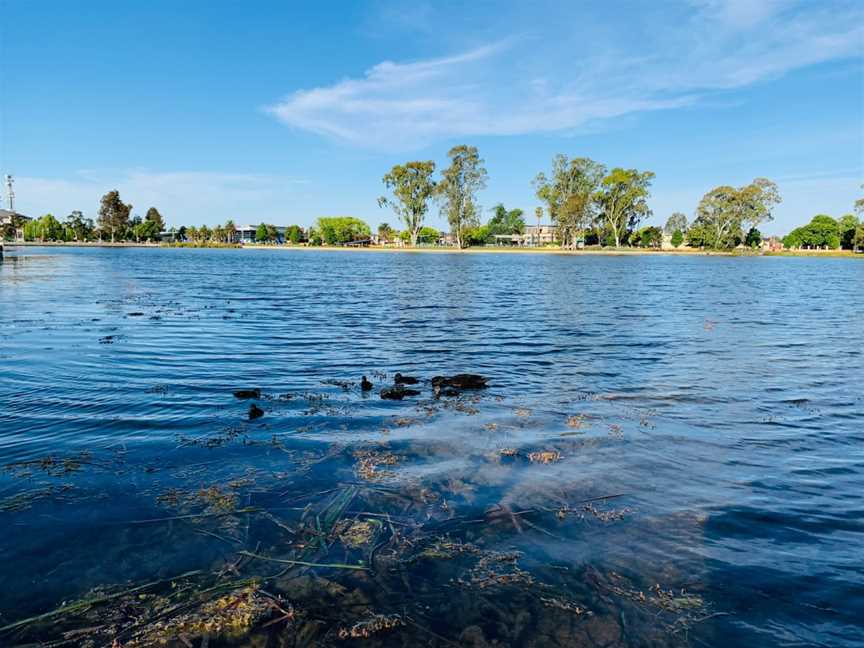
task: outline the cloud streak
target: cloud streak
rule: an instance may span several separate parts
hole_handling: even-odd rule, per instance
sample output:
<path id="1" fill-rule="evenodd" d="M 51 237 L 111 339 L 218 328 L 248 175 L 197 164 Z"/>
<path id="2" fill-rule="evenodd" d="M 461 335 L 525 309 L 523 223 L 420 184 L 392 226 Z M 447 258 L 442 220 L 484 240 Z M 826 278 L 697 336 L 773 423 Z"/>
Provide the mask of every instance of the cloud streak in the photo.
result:
<path id="1" fill-rule="evenodd" d="M 308 89 L 297 90 L 266 110 L 286 125 L 359 147 L 389 151 L 417 149 L 438 140 L 463 136 L 514 135 L 573 131 L 595 122 L 647 111 L 672 109 L 695 104 L 707 94 L 737 89 L 799 68 L 861 53 L 862 13 L 858 7 L 825 7 L 782 2 L 753 3 L 749 0 L 699 0 L 671 15 L 662 14 L 647 21 L 635 32 L 616 32 L 612 17 L 562 15 L 557 22 L 583 26 L 578 36 L 556 25 L 554 38 L 539 34 L 495 42 L 444 57 L 404 63 L 385 61 L 367 70 L 363 76 Z M 586 28 L 588 19 L 603 25 L 604 30 Z"/>

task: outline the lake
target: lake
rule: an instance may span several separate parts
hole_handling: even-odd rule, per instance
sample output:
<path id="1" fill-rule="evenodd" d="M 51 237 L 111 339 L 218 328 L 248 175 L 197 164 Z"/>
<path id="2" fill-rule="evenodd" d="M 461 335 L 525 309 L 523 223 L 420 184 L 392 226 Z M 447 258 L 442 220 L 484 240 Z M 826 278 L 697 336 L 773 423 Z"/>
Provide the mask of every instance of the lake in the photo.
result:
<path id="1" fill-rule="evenodd" d="M 286 646 L 317 645 L 430 646 L 860 646 L 864 641 L 864 382 L 863 263 L 851 259 L 560 255 L 357 253 L 252 250 L 12 248 L 0 266 L 0 643 L 86 646 Z M 488 378 L 487 389 L 432 389 L 431 377 L 469 372 Z M 387 401 L 378 396 L 398 372 L 418 378 L 417 395 Z M 233 391 L 257 389 L 261 395 L 238 399 Z M 376 385 L 365 393 L 358 385 L 363 374 Z M 253 402 L 264 416 L 248 419 Z"/>

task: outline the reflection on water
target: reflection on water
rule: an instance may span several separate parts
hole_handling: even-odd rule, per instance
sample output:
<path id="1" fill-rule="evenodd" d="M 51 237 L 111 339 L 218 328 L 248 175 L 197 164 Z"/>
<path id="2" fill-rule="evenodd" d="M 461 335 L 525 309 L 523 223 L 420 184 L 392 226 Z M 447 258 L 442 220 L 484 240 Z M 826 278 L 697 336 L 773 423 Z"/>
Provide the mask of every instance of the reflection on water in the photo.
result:
<path id="1" fill-rule="evenodd" d="M 854 296 L 864 281 L 864 265 L 851 260 L 298 253 L 224 250 L 18 250 L 8 250 L 0 271 L 0 517 L 7 532 L 0 536 L 0 622 L 3 646 L 52 639 L 58 645 L 253 645 L 288 646 L 344 644 L 430 646 L 860 645 L 864 579 L 861 569 L 864 417 L 862 326 Z M 488 389 L 434 393 L 430 377 L 467 371 L 488 376 Z M 377 397 L 397 371 L 419 377 L 419 395 L 392 402 Z M 257 388 L 260 398 L 236 398 L 234 390 Z M 364 373 L 376 384 L 370 393 L 359 388 Z M 252 402 L 265 414 L 249 421 Z"/>

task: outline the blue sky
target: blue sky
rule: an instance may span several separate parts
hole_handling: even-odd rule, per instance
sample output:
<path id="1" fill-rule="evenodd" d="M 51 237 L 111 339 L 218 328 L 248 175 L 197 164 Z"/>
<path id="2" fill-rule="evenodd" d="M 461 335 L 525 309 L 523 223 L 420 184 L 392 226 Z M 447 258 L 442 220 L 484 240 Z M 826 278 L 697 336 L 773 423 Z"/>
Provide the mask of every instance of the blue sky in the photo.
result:
<path id="1" fill-rule="evenodd" d="M 591 157 L 608 165 L 654 170 L 653 222 L 662 223 L 672 211 L 693 212 L 701 195 L 718 184 L 740 185 L 761 176 L 776 180 L 784 200 L 767 232 L 784 232 L 820 212 L 837 216 L 850 212 L 864 175 L 864 6 L 861 2 L 694 0 L 687 2 L 411 2 L 104 2 L 4 1 L 0 31 L 0 171 L 16 175 L 17 209 L 32 216 L 50 212 L 62 217 L 77 208 L 94 217 L 101 194 L 116 187 L 141 216 L 155 204 L 172 224 L 269 222 L 308 225 L 321 215 L 355 215 L 375 224 L 396 219 L 377 205 L 382 175 L 396 162 L 428 158 L 443 166 L 448 148 L 461 142 L 479 146 L 491 179 L 480 199 L 486 209 L 500 201 L 531 213 L 538 203 L 530 183 L 556 153 Z M 430 224 L 443 224 L 435 209 Z"/>

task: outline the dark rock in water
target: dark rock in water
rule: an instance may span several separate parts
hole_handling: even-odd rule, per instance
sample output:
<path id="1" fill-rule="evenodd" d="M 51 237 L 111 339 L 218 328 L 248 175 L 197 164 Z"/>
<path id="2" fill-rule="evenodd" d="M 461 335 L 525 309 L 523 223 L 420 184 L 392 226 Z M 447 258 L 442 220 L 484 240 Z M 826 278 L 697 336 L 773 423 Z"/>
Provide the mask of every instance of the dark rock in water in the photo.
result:
<path id="1" fill-rule="evenodd" d="M 263 416 L 264 415 L 264 411 L 254 404 L 252 404 L 249 409 L 248 416 L 249 420 L 254 420 Z"/>
<path id="2" fill-rule="evenodd" d="M 392 387 L 386 387 L 381 390 L 380 395 L 382 399 L 393 400 L 401 400 L 407 396 L 415 396 L 420 394 L 419 390 L 406 388 L 398 384 Z"/>
<path id="3" fill-rule="evenodd" d="M 405 384 L 416 384 L 420 381 L 415 377 L 409 376 L 405 376 L 402 374 L 397 372 L 394 377 L 394 382 L 396 385 Z"/>
<path id="4" fill-rule="evenodd" d="M 369 391 L 373 389 L 373 383 L 370 382 L 364 374 L 361 380 L 360 386 L 362 391 Z"/>
<path id="5" fill-rule="evenodd" d="M 261 393 L 261 389 L 255 388 L 257 389 L 251 389 L 237 390 L 233 392 L 234 397 L 241 399 L 256 398 L 260 398 Z"/>
<path id="6" fill-rule="evenodd" d="M 487 387 L 487 378 L 476 374 L 472 374 L 465 373 L 451 376 L 436 376 L 432 378 L 432 385 L 437 388 L 450 387 L 457 389 L 481 389 Z"/>

